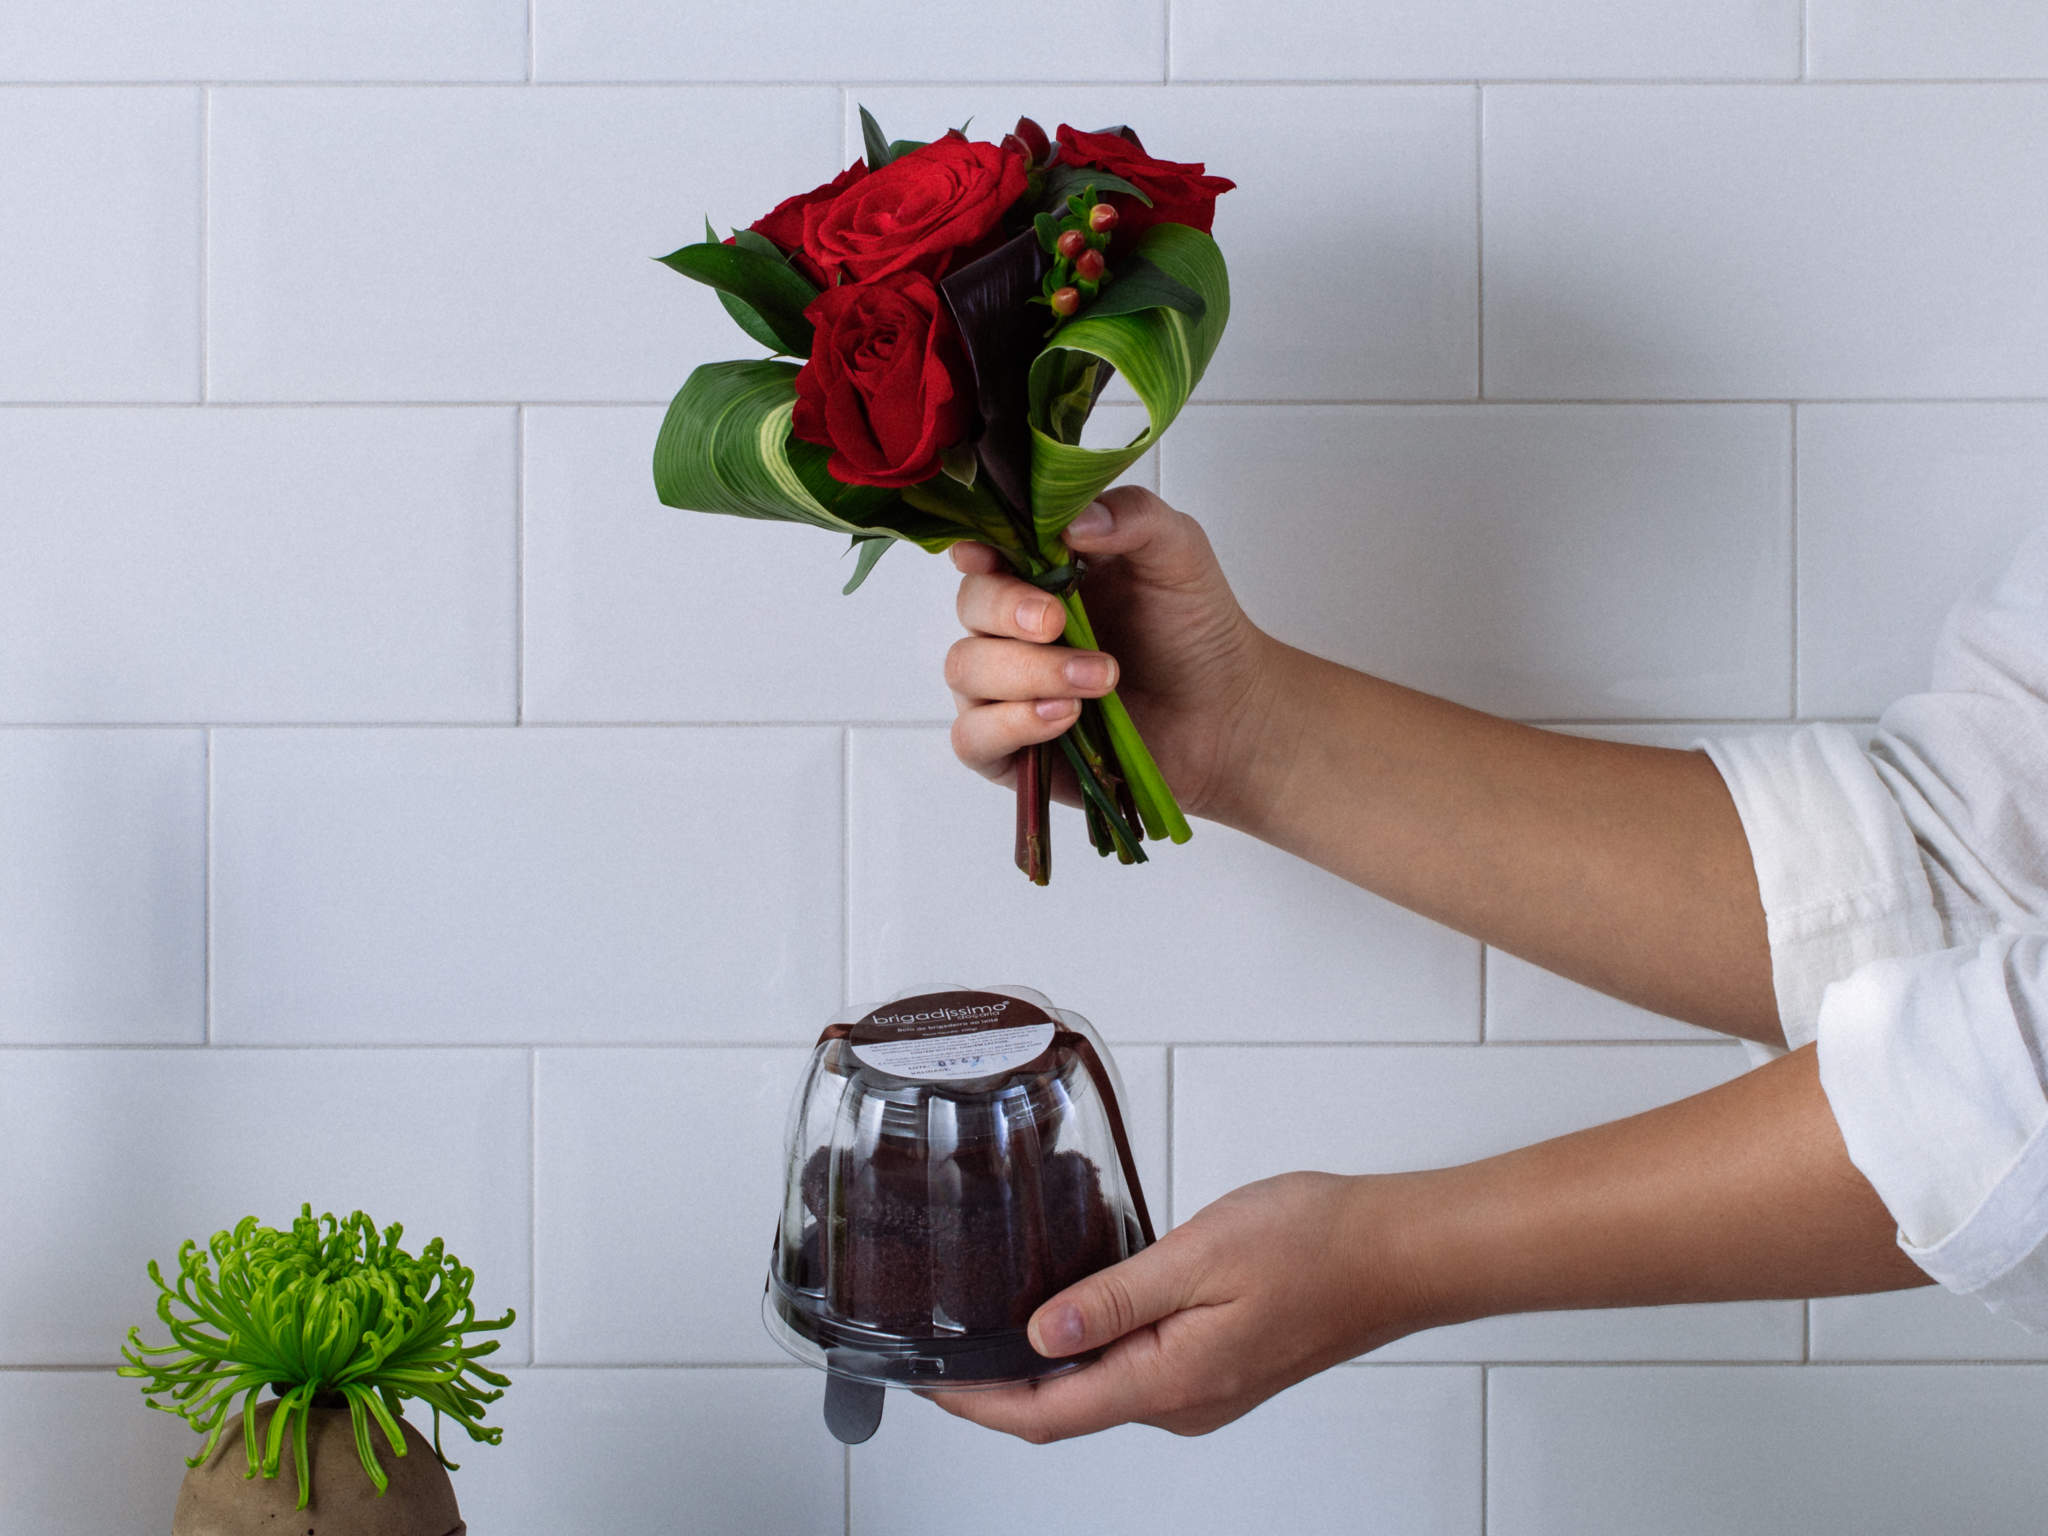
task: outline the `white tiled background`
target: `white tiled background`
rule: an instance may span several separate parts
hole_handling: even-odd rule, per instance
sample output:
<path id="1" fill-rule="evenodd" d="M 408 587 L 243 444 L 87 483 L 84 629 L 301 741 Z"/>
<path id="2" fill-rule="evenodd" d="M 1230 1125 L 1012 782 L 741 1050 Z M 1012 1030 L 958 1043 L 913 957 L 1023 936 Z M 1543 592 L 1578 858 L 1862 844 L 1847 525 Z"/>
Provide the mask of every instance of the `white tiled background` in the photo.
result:
<path id="1" fill-rule="evenodd" d="M 461 1457 L 462 1504 L 478 1533 L 1343 1532 L 1480 1536 L 2039 1530 L 2048 1349 L 1937 1294 L 1496 1320 L 1415 1338 L 1302 1386 L 1204 1442 L 1136 1430 L 1038 1451 L 897 1400 L 877 1440 L 848 1456 L 818 1423 L 819 1379 L 777 1356 L 756 1319 L 785 1105 L 809 1038 L 837 1007 L 924 980 L 1029 980 L 1095 1017 L 1119 1051 L 1155 1208 L 1183 1217 L 1231 1185 L 1290 1166 L 1385 1170 L 1472 1157 L 1702 1089 L 1743 1068 L 1735 1048 L 1580 990 L 1213 827 L 1141 871 L 1097 865 L 1069 820 L 1050 893 L 1008 869 L 1008 803 L 950 763 L 937 662 L 953 625 L 946 565 L 904 551 L 847 600 L 841 550 L 814 531 L 677 515 L 654 503 L 646 464 L 661 406 L 696 362 L 749 350 L 715 303 L 647 258 L 822 180 L 851 157 L 856 101 L 906 137 L 1015 117 L 1139 124 L 1152 147 L 1237 178 L 1216 223 L 1233 268 L 1236 322 L 1195 405 L 1142 475 L 1206 521 L 1254 616 L 1298 642 L 1486 709 L 1660 743 L 1808 718 L 1864 721 L 1918 683 L 1945 602 L 2013 546 L 2048 474 L 2048 23 L 2037 6 L 1932 0 L 1322 0 L 1249 11 L 1226 0 L 1100 0 L 1060 15 L 913 0 L 439 0 L 326 7 L 242 0 L 12 0 L 0 9 L 0 1242 L 0 1536 L 165 1529 L 189 1436 L 109 1373 L 125 1328 L 151 1314 L 143 1264 L 246 1213 L 361 1204 L 473 1262 L 487 1307 L 516 1306 L 504 1446 Z"/>

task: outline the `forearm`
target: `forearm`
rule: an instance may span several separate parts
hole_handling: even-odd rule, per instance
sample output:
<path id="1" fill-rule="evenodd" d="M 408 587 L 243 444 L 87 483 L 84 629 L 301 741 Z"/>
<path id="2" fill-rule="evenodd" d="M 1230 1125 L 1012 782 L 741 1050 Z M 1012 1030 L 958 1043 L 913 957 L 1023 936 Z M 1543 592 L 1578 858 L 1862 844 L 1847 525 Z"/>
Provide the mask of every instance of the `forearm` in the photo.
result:
<path id="1" fill-rule="evenodd" d="M 1743 827 L 1720 776 L 1704 754 L 1605 742 L 1535 729 L 1467 709 L 1275 643 L 1266 698 L 1231 794 L 1219 798 L 1218 817 L 1398 903 L 1568 977 L 1658 1012 L 1750 1039 L 1780 1041 L 1764 919 Z"/>
<path id="2" fill-rule="evenodd" d="M 1819 1081 L 1813 1046 L 1707 1092 L 1647 1113 L 1476 1163 L 1413 1176 L 1401 1250 L 1430 1325 L 1523 1311 L 1850 1294 L 1922 1286 L 1929 1280 L 1896 1245 L 1894 1220 L 1849 1158 Z"/>

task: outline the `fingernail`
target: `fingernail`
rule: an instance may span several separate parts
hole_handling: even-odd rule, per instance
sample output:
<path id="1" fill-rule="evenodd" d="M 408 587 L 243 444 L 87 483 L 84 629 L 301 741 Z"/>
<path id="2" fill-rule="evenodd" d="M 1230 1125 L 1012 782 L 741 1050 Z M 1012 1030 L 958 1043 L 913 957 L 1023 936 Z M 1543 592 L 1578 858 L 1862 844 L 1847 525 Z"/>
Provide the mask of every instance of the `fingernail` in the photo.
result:
<path id="1" fill-rule="evenodd" d="M 1044 1347 L 1041 1352 L 1053 1356 L 1065 1355 L 1078 1349 L 1083 1339 L 1083 1323 L 1078 1308 L 1064 1304 L 1046 1315 L 1039 1325 L 1038 1331 Z"/>
<path id="2" fill-rule="evenodd" d="M 1113 514 L 1105 503 L 1097 501 L 1091 503 L 1071 521 L 1069 529 L 1086 537 L 1095 537 L 1109 533 L 1114 525 Z"/>
<path id="3" fill-rule="evenodd" d="M 1034 711 L 1042 718 L 1048 720 L 1060 719 L 1075 711 L 1078 707 L 1076 701 L 1068 699 L 1043 699 L 1036 702 Z"/>
<path id="4" fill-rule="evenodd" d="M 1041 597 L 1021 601 L 1016 611 L 1016 618 L 1019 628 L 1027 632 L 1041 632 L 1051 619 L 1054 605 Z"/>
<path id="5" fill-rule="evenodd" d="M 1107 688 L 1113 679 L 1113 666 L 1107 656 L 1078 656 L 1068 660 L 1063 667 L 1064 678 L 1074 687 L 1088 689 Z"/>

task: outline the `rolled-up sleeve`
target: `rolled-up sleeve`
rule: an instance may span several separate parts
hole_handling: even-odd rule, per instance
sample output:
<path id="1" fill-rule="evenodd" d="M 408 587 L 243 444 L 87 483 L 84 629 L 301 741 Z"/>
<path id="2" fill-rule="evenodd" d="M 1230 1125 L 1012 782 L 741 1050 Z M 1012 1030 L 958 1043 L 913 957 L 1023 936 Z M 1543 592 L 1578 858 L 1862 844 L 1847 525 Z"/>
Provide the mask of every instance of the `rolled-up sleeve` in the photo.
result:
<path id="1" fill-rule="evenodd" d="M 2048 1034 L 2048 932 L 2000 932 L 1972 946 L 1871 963 L 1826 989 L 1818 1020 L 1820 1079 L 1853 1161 L 1874 1187 L 1897 1223 L 1899 1245 L 1933 1279 L 2036 1331 L 2048 1330 L 2048 1097 L 2039 1053 Z"/>

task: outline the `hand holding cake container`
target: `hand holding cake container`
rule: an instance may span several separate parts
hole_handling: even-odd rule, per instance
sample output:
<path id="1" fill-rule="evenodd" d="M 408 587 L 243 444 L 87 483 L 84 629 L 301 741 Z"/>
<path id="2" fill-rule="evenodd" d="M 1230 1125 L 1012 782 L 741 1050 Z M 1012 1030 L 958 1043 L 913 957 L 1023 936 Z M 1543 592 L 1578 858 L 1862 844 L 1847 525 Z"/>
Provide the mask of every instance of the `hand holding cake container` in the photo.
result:
<path id="1" fill-rule="evenodd" d="M 1047 134 L 1027 117 L 995 144 L 951 129 L 933 142 L 890 141 L 864 108 L 865 157 L 826 184 L 781 202 L 746 229 L 683 247 L 660 260 L 715 289 L 737 325 L 774 355 L 698 366 L 670 405 L 653 453 L 659 499 L 680 508 L 811 524 L 850 535 L 857 557 L 850 593 L 895 539 L 936 552 L 965 539 L 992 545 L 1017 573 L 1062 600 L 1067 644 L 1096 645 L 1079 590 L 1083 569 L 1060 540 L 1066 525 L 1163 435 L 1197 385 L 1228 321 L 1226 263 L 1209 233 L 1216 198 L 1234 185 L 1197 164 L 1154 159 L 1128 127 Z M 1189 825 L 1115 692 L 1087 703 L 1056 745 L 1073 771 L 1096 851 L 1140 863 L 1144 836 L 1185 842 Z M 1017 863 L 1035 883 L 1048 883 L 1052 743 L 1027 750 L 1018 761 Z M 1111 376 L 1120 371 L 1148 414 L 1147 428 L 1120 449 L 1082 448 L 1082 428 Z"/>

